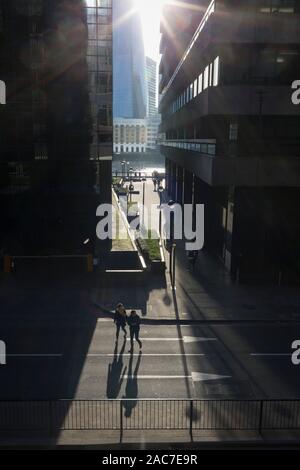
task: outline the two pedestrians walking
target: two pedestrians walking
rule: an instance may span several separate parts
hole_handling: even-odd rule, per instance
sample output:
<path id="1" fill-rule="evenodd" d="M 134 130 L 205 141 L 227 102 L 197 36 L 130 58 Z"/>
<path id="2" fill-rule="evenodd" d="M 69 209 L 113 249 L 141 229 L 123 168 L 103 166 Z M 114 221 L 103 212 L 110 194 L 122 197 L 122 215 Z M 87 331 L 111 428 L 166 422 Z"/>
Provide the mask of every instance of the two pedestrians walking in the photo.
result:
<path id="1" fill-rule="evenodd" d="M 131 348 L 129 352 L 133 352 L 134 346 L 134 338 L 138 343 L 141 350 L 142 346 L 142 343 L 139 338 L 141 320 L 139 316 L 135 310 L 132 310 L 130 316 L 128 317 L 125 309 L 123 304 L 118 304 L 115 312 L 114 321 L 116 325 L 116 340 L 118 341 L 120 329 L 122 329 L 126 338 L 127 335 L 126 324 L 128 324 L 130 332 L 130 336 Z"/>

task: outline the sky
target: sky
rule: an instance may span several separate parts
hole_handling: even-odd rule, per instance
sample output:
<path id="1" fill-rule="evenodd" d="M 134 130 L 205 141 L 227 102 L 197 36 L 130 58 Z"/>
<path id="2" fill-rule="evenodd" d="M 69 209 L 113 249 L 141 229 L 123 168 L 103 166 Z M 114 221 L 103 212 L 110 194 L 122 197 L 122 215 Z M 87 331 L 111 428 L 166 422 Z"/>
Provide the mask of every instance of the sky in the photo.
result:
<path id="1" fill-rule="evenodd" d="M 160 31 L 160 22 L 162 7 L 166 0 L 135 0 L 136 7 L 139 11 L 141 16 L 144 36 L 145 54 L 158 62 L 160 57 L 159 53 Z"/>

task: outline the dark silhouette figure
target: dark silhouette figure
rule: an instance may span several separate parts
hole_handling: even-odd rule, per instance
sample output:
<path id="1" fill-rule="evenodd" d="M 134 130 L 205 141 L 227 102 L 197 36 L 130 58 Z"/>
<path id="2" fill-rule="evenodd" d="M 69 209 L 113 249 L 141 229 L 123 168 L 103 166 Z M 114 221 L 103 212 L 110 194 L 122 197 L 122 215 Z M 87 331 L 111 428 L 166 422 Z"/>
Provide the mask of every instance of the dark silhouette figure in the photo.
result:
<path id="1" fill-rule="evenodd" d="M 125 349 L 126 343 L 126 339 L 125 337 L 121 351 L 120 349 L 120 354 L 118 354 L 118 343 L 116 342 L 114 353 L 114 357 L 113 361 L 109 366 L 108 370 L 107 387 L 107 398 L 114 399 L 118 398 L 127 368 L 128 367 L 123 367 L 123 356 Z"/>
<path id="2" fill-rule="evenodd" d="M 134 372 L 133 371 L 133 363 L 134 355 L 132 354 L 130 358 L 129 365 L 127 382 L 125 391 L 126 395 L 122 397 L 123 399 L 123 405 L 125 409 L 125 417 L 130 417 L 133 411 L 137 404 L 138 392 L 138 372 L 141 364 L 142 352 L 140 351 L 137 362 Z"/>
<path id="3" fill-rule="evenodd" d="M 131 348 L 129 352 L 133 353 L 134 347 L 134 338 L 138 343 L 141 350 L 142 347 L 142 343 L 139 338 L 141 320 L 139 316 L 135 310 L 132 310 L 130 315 L 127 319 L 127 322 L 129 326 L 130 332 L 130 334 Z"/>
<path id="4" fill-rule="evenodd" d="M 117 306 L 114 317 L 114 322 L 116 325 L 116 339 L 118 342 L 121 327 L 123 331 L 125 336 L 127 335 L 126 326 L 127 320 L 127 316 L 126 311 L 123 305 L 124 304 L 119 303 Z"/>

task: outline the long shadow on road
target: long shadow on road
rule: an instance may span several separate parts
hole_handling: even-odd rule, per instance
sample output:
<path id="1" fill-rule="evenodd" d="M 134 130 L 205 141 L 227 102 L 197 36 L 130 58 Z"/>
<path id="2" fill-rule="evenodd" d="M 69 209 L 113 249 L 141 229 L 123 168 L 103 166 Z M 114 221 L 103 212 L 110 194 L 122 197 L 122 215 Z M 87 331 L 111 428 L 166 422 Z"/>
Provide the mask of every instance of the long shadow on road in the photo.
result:
<path id="1" fill-rule="evenodd" d="M 126 338 L 125 336 L 122 347 L 118 355 L 118 341 L 116 341 L 113 362 L 109 365 L 108 369 L 107 386 L 107 398 L 114 399 L 118 398 L 124 379 L 127 368 L 126 366 L 124 367 L 123 359 L 123 355 L 125 350 L 126 344 Z"/>

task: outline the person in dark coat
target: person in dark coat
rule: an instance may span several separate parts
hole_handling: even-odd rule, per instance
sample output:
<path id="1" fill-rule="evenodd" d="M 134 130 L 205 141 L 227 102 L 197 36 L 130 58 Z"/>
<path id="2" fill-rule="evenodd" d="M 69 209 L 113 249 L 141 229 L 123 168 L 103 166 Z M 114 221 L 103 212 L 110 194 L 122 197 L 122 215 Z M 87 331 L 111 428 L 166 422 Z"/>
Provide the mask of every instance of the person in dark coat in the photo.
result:
<path id="1" fill-rule="evenodd" d="M 133 353 L 134 345 L 134 338 L 138 343 L 141 350 L 142 348 L 142 343 L 139 338 L 141 320 L 139 316 L 135 310 L 132 310 L 130 315 L 127 320 L 128 326 L 129 324 L 130 334 L 131 348 L 129 352 Z"/>
<path id="2" fill-rule="evenodd" d="M 114 317 L 114 322 L 116 326 L 116 339 L 118 340 L 121 327 L 124 334 L 126 337 L 127 333 L 126 326 L 127 320 L 127 316 L 126 311 L 123 304 L 119 303 L 117 306 Z"/>

